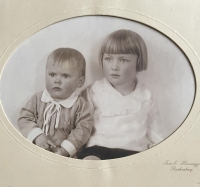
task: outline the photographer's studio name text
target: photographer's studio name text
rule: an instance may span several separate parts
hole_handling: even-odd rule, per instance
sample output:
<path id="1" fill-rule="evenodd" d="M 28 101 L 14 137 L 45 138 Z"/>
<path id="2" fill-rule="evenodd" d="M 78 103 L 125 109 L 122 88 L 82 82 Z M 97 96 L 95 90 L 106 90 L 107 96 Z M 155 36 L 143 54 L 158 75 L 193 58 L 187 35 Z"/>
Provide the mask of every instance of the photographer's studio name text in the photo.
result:
<path id="1" fill-rule="evenodd" d="M 169 166 L 170 171 L 180 171 L 191 172 L 195 169 L 199 167 L 200 163 L 194 162 L 190 162 L 185 160 L 181 161 L 176 160 L 174 161 L 166 160 L 163 164 L 163 165 L 168 166 Z"/>

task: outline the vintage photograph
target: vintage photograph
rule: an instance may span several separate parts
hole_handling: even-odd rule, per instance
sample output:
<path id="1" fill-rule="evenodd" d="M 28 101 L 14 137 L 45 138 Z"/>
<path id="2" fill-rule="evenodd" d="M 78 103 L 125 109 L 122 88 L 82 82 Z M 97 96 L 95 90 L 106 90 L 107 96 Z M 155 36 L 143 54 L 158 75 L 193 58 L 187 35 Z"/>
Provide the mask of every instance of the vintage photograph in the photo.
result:
<path id="1" fill-rule="evenodd" d="M 0 81 L 1 101 L 5 114 L 13 126 L 18 130 L 21 135 L 34 144 L 46 150 L 62 156 L 87 160 L 103 160 L 119 158 L 141 153 L 155 146 L 171 136 L 182 124 L 191 110 L 195 94 L 195 84 L 193 72 L 190 63 L 185 55 L 177 45 L 162 33 L 148 26 L 141 23 L 119 18 L 104 16 L 87 16 L 74 18 L 59 22 L 49 26 L 34 34 L 19 46 L 9 58 L 4 68 Z"/>

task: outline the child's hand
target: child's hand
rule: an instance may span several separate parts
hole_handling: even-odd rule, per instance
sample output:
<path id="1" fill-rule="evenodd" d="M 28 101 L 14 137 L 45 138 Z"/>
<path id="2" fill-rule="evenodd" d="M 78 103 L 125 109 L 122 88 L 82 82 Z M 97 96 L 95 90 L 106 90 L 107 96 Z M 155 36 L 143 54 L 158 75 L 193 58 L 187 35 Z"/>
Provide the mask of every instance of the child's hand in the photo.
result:
<path id="1" fill-rule="evenodd" d="M 45 134 L 42 134 L 37 137 L 36 138 L 34 141 L 35 144 L 40 147 L 46 150 L 50 150 L 50 146 L 55 147 L 55 144 L 50 140 L 49 140 Z"/>
<path id="2" fill-rule="evenodd" d="M 60 147 L 51 147 L 51 151 L 57 154 L 63 156 L 67 156 L 65 157 L 69 156 L 69 154 L 64 148 Z"/>
<path id="3" fill-rule="evenodd" d="M 63 141 L 67 139 L 67 135 L 66 134 L 63 130 L 59 129 L 55 129 L 54 131 L 54 135 L 52 136 L 49 135 L 47 136 L 49 140 L 50 139 L 53 143 L 54 142 L 55 145 L 59 147 L 60 147 Z"/>

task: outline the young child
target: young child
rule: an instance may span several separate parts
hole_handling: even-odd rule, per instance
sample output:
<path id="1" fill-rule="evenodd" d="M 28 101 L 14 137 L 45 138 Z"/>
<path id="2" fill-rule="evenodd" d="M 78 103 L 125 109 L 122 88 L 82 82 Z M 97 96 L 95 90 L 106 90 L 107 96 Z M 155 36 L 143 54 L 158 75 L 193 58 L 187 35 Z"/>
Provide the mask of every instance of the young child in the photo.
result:
<path id="1" fill-rule="evenodd" d="M 145 43 L 141 37 L 135 32 L 128 30 L 119 30 L 110 34 L 105 40 L 100 51 L 100 63 L 103 71 L 104 77 L 102 80 L 97 81 L 83 92 L 85 96 L 90 103 L 94 110 L 94 119 L 95 123 L 93 132 L 84 150 L 79 155 L 79 159 L 110 159 L 122 157 L 134 154 L 145 150 L 160 142 L 164 139 L 164 130 L 159 117 L 151 92 L 142 85 L 138 80 L 136 76 L 138 71 L 139 72 L 147 69 L 147 51 Z"/>
<path id="2" fill-rule="evenodd" d="M 21 110 L 18 125 L 22 134 L 29 140 L 40 147 L 63 156 L 67 156 L 74 157 L 76 154 L 88 140 L 90 136 L 93 125 L 93 119 L 90 108 L 89 103 L 86 102 L 84 98 L 76 94 L 76 89 L 84 84 L 85 76 L 85 60 L 82 54 L 75 49 L 67 48 L 59 48 L 52 52 L 48 58 L 46 68 L 45 78 L 46 82 L 46 88 L 45 90 L 34 95 Z"/>

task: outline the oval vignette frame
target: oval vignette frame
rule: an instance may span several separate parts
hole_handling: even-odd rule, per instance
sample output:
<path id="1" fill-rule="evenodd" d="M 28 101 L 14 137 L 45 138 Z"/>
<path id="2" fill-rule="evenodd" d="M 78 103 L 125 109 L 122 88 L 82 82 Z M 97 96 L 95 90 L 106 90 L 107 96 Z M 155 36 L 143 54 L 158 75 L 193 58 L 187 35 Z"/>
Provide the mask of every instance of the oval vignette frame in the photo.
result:
<path id="1" fill-rule="evenodd" d="M 199 67 L 197 67 L 198 61 L 191 48 L 184 39 L 173 30 L 162 23 L 152 18 L 133 12 L 134 13 L 129 12 L 130 16 L 123 16 L 123 11 L 117 10 L 117 16 L 115 13 L 111 14 L 105 14 L 105 8 L 102 8 L 102 14 L 100 8 L 98 15 L 104 14 L 104 15 L 117 17 L 127 19 L 131 21 L 135 21 L 148 26 L 163 34 L 176 44 L 186 56 L 189 60 L 194 74 L 196 85 L 194 102 L 190 112 L 186 118 L 183 124 L 179 127 L 177 131 L 171 135 L 163 142 L 152 148 L 137 155 L 126 157 L 119 159 L 98 162 L 83 162 L 79 160 L 67 159 L 53 154 L 43 150 L 33 145 L 24 139 L 13 127 L 9 122 L 6 117 L 1 106 L 1 120 L 4 127 L 14 139 L 27 149 L 33 153 L 48 160 L 58 163 L 69 165 L 70 167 L 91 168 L 106 168 L 127 166 L 134 163 L 144 161 L 144 159 L 150 159 L 155 156 L 160 155 L 169 150 L 173 146 L 177 143 L 182 140 L 183 136 L 187 135 L 194 125 L 194 122 L 198 116 L 198 113 L 196 109 L 198 107 L 197 104 L 199 100 L 199 97 L 197 97 L 199 91 L 196 86 L 199 82 Z M 85 9 L 81 14 L 73 12 L 71 16 L 63 14 L 59 15 L 54 19 L 49 20 L 47 19 L 41 21 L 33 25 L 22 33 L 15 41 L 13 41 L 3 54 L 1 60 L 2 64 L 6 63 L 7 59 L 19 44 L 26 40 L 31 36 L 37 32 L 50 25 L 63 20 L 83 16 L 90 16 L 94 14 L 92 13 L 85 13 Z M 1 74 L 3 70 L 3 68 L 1 64 Z M 90 10 L 92 12 L 92 7 Z"/>

